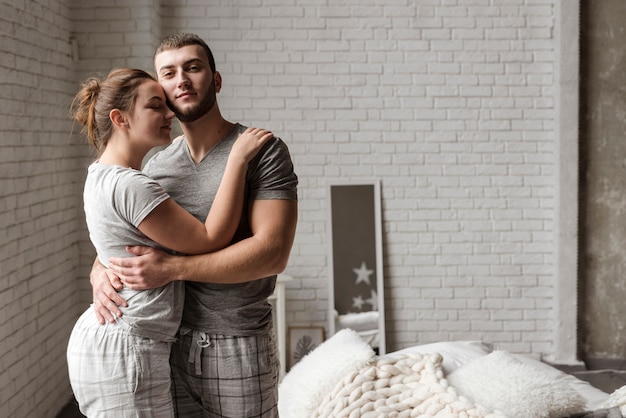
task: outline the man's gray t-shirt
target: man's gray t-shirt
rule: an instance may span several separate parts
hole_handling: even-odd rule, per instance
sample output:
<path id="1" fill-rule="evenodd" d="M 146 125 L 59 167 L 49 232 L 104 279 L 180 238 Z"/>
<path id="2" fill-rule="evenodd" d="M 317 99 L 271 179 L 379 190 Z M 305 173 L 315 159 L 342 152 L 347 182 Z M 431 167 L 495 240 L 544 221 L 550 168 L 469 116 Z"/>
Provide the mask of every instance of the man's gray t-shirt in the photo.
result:
<path id="1" fill-rule="evenodd" d="M 90 237 L 101 263 L 108 267 L 109 257 L 131 257 L 125 250 L 125 245 L 138 245 L 160 247 L 136 228 L 153 209 L 170 197 L 160 185 L 140 171 L 120 166 L 102 164 L 97 162 L 89 166 L 84 188 L 84 208 Z M 118 319 L 122 326 L 126 326 L 132 334 L 161 341 L 173 341 L 180 324 L 184 294 L 184 286 L 179 282 L 174 282 L 163 287 L 141 291 L 136 291 L 125 288 L 118 293 L 128 302 L 128 308 L 121 308 L 124 317 Z"/>
<path id="2" fill-rule="evenodd" d="M 186 282 L 185 303 L 182 323 L 189 328 L 213 334 L 232 335 L 256 335 L 264 332 L 271 325 L 271 307 L 267 300 L 274 290 L 276 275 L 240 284 L 217 284 L 193 282 Z M 185 140 L 178 140 L 152 157 L 144 168 L 144 172 L 160 184 L 175 201 L 201 221 L 205 221 L 221 181 L 230 151 L 235 140 L 246 128 L 238 123 L 197 165 L 193 160 Z M 282 140 L 277 138 L 269 141 L 248 165 L 244 202 L 244 213 L 232 242 L 236 242 L 251 236 L 246 209 L 250 201 L 257 199 L 297 200 L 297 179 L 288 149 Z"/>

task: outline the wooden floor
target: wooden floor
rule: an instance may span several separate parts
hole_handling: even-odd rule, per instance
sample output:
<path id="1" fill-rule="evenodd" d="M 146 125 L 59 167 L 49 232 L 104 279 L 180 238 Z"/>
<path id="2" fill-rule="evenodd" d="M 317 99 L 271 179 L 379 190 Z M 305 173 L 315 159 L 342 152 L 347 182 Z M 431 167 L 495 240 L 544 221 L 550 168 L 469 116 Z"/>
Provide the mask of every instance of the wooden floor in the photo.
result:
<path id="1" fill-rule="evenodd" d="M 85 418 L 85 416 L 80 413 L 77 403 L 73 398 L 57 415 L 56 418 Z"/>
<path id="2" fill-rule="evenodd" d="M 588 382 L 595 387 L 609 394 L 626 385 L 626 371 L 622 370 L 615 370 L 605 369 L 603 370 L 590 370 L 572 373 L 575 377 Z"/>

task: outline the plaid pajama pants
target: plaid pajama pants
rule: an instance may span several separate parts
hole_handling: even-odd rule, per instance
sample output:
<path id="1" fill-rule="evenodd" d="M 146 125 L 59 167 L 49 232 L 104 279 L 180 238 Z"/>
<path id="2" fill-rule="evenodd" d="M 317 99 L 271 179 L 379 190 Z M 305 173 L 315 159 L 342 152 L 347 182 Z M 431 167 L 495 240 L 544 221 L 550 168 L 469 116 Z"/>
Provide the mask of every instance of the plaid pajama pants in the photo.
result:
<path id="1" fill-rule="evenodd" d="M 77 321 L 69 340 L 67 354 L 69 376 L 72 388 L 82 413 L 90 418 L 170 418 L 174 417 L 171 393 L 171 377 L 169 359 L 171 344 L 128 334 L 122 319 L 113 324 L 100 325 L 96 320 L 95 313 L 89 308 Z"/>
<path id="2" fill-rule="evenodd" d="M 172 385 L 175 414 L 180 418 L 274 418 L 279 416 L 277 410 L 279 367 L 278 353 L 273 330 L 262 335 L 245 337 L 214 335 L 182 328 L 172 348 L 170 363 L 172 368 Z"/>

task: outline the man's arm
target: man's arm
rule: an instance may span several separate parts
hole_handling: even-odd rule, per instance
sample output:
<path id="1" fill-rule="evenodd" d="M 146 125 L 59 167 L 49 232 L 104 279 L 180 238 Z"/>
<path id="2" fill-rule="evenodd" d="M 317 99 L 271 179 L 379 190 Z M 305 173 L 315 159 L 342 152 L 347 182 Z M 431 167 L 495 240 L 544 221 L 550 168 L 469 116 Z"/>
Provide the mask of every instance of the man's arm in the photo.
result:
<path id="1" fill-rule="evenodd" d="M 115 317 L 121 317 L 122 313 L 119 308 L 119 306 L 127 307 L 126 301 L 117 293 L 123 286 L 118 277 L 113 272 L 102 265 L 97 257 L 96 257 L 90 273 L 90 281 L 92 288 L 94 310 L 98 320 L 101 325 L 108 321 L 112 323 L 115 322 Z"/>
<path id="2" fill-rule="evenodd" d="M 254 200 L 251 205 L 249 216 L 252 236 L 216 252 L 201 255 L 180 257 L 168 255 L 160 251 L 143 247 L 131 247 L 130 252 L 137 256 L 128 258 L 111 258 L 110 267 L 119 277 L 125 285 L 132 289 L 145 289 L 158 287 L 177 280 L 186 280 L 200 282 L 229 284 L 245 282 L 277 274 L 285 270 L 295 236 L 297 220 L 297 201 L 285 200 Z"/>

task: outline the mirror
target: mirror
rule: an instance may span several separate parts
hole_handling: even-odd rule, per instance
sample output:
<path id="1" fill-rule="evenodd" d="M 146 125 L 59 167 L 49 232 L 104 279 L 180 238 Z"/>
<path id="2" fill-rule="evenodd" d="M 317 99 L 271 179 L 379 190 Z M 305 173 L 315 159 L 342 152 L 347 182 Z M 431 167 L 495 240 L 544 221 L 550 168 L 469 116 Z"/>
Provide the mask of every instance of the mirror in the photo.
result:
<path id="1" fill-rule="evenodd" d="M 329 184 L 328 192 L 330 252 L 329 263 L 329 271 L 331 276 L 329 298 L 329 335 L 333 335 L 336 331 L 346 328 L 354 329 L 379 355 L 385 354 L 384 288 L 383 281 L 382 244 L 380 185 L 377 181 Z"/>

